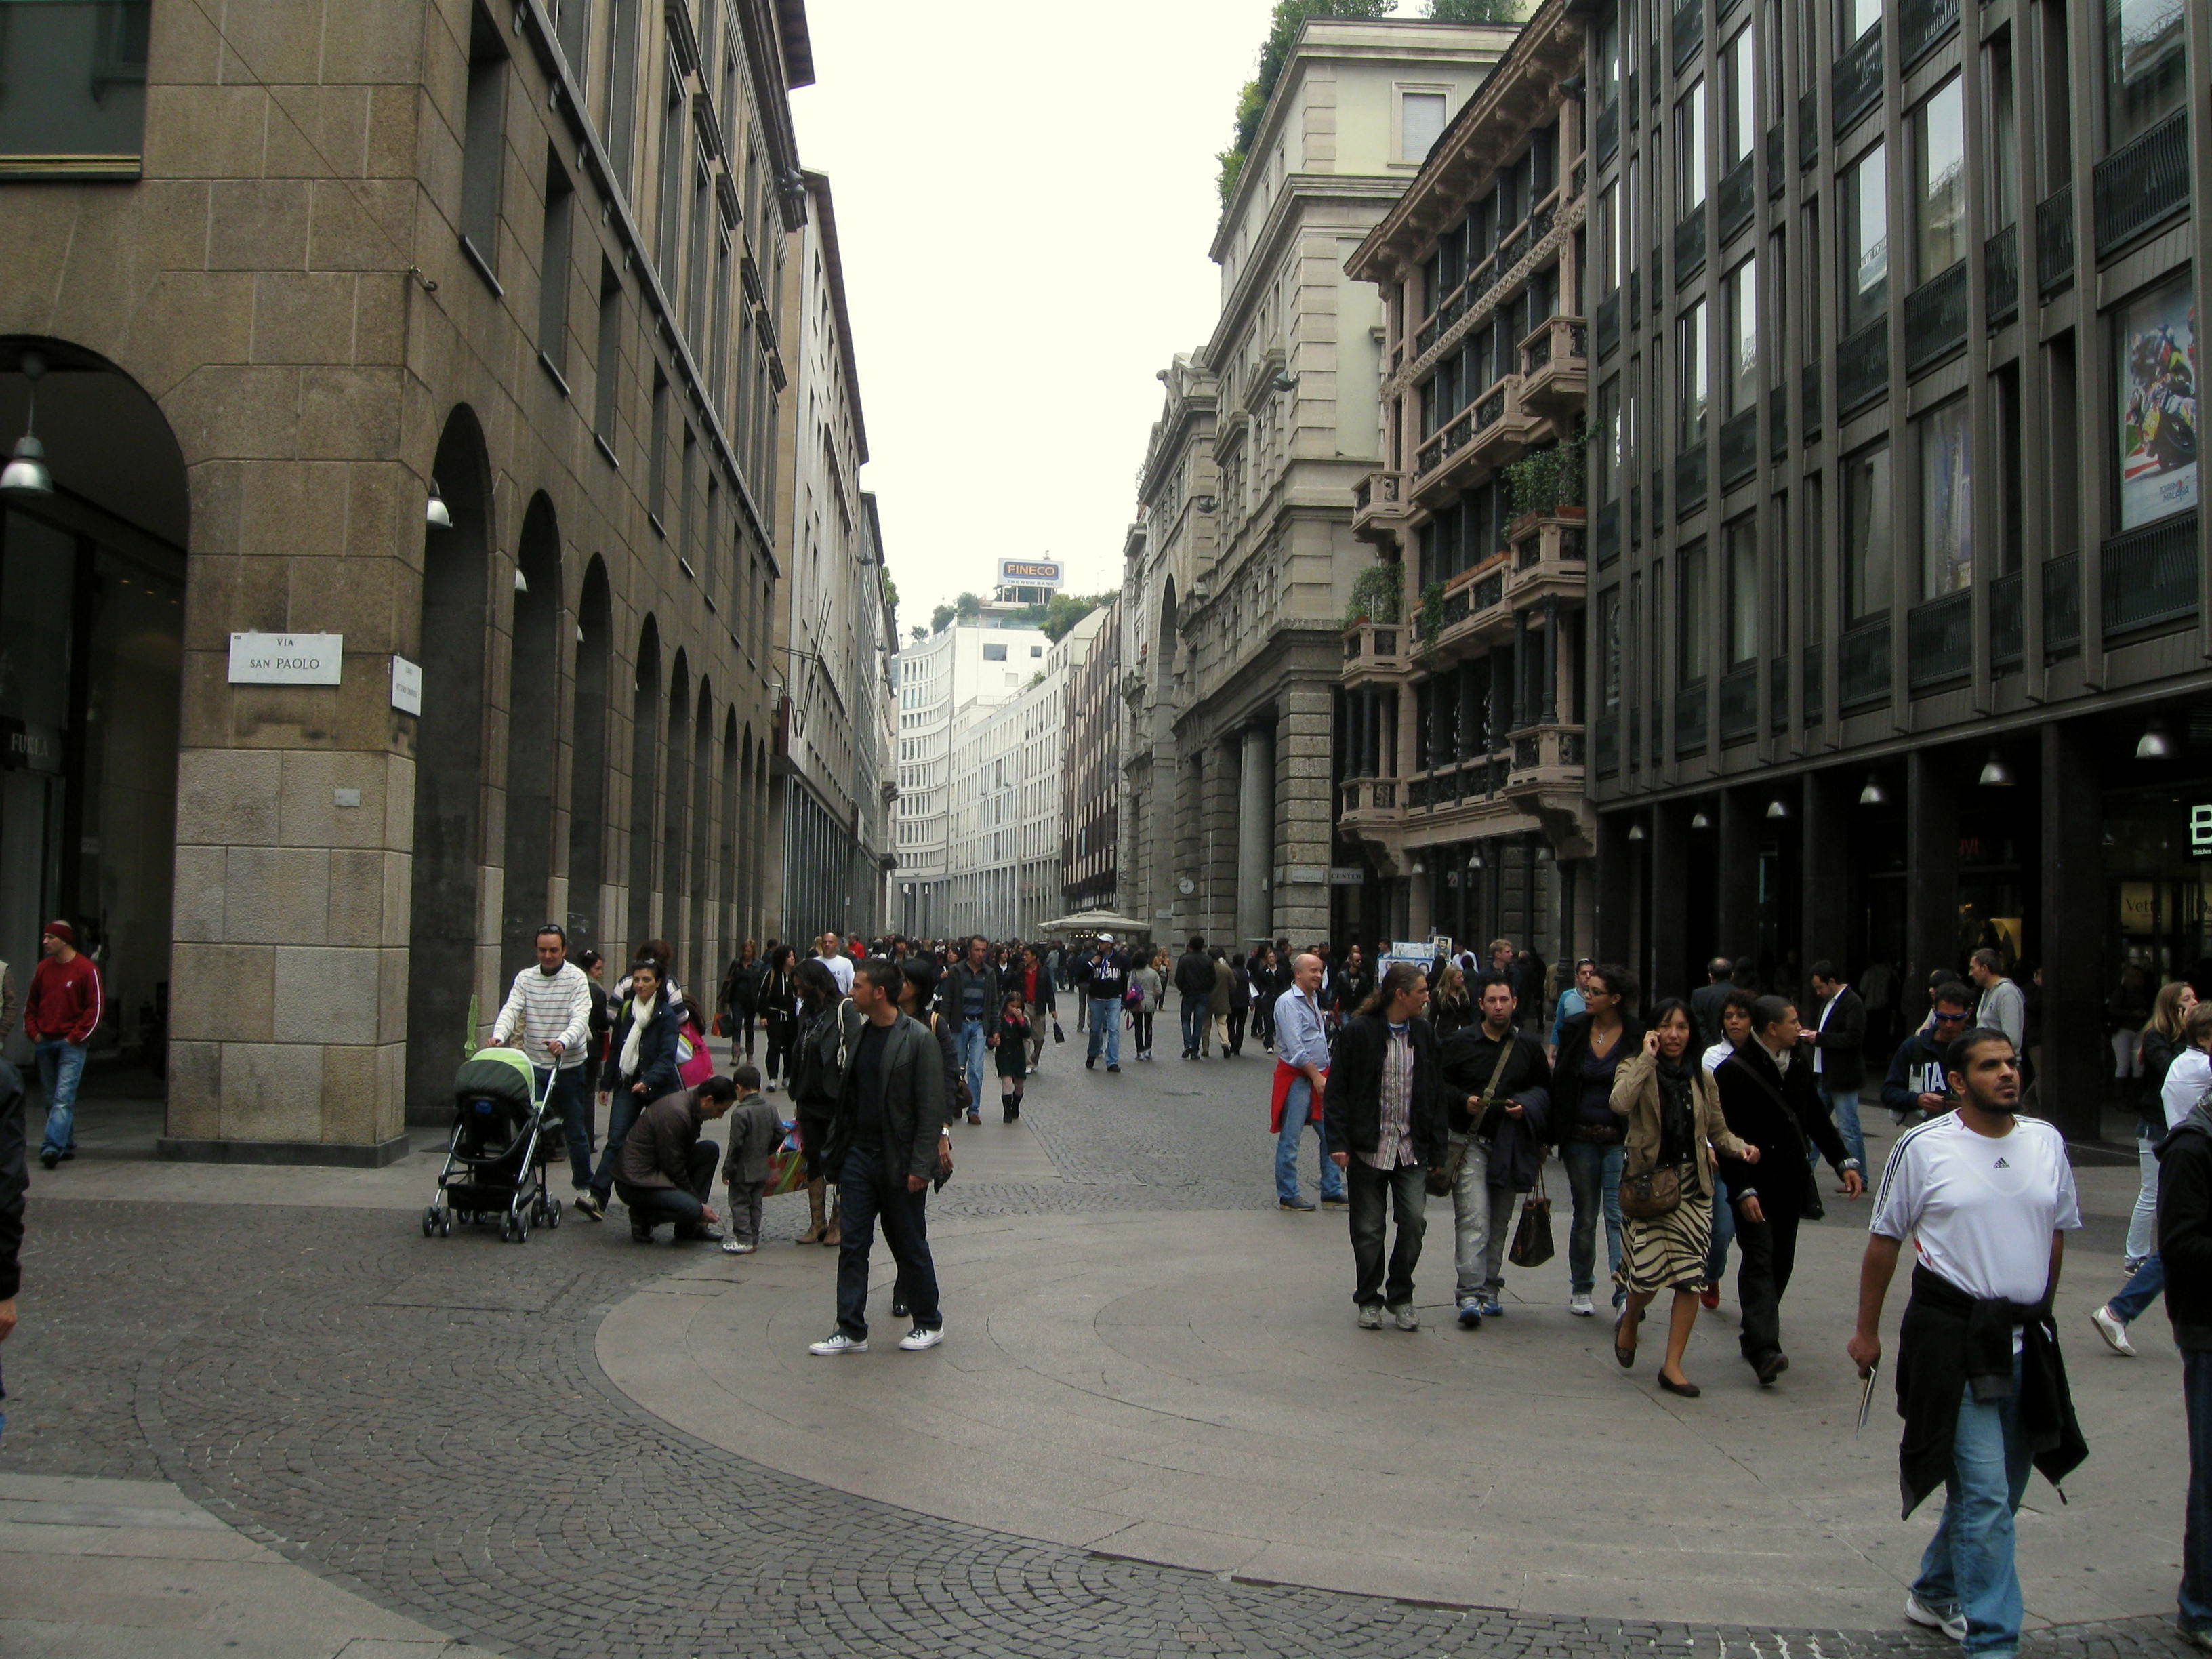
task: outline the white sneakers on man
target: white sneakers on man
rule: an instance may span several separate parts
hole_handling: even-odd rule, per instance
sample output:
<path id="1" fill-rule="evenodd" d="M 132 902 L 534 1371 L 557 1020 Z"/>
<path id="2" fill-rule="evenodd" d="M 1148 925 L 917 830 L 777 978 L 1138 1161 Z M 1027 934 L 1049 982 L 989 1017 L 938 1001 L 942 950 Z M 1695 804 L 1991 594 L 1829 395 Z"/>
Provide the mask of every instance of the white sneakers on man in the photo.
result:
<path id="1" fill-rule="evenodd" d="M 911 1352 L 925 1351 L 940 1344 L 945 1340 L 942 1328 L 926 1328 L 915 1327 L 898 1345 L 901 1350 Z"/>
<path id="2" fill-rule="evenodd" d="M 864 1353 L 868 1351 L 868 1342 L 865 1338 L 855 1340 L 841 1331 L 834 1332 L 829 1338 L 809 1345 L 809 1353 L 817 1357 L 836 1357 L 849 1354 Z"/>
<path id="3" fill-rule="evenodd" d="M 1962 1610 L 1954 1610 L 1948 1613 L 1926 1605 L 1909 1589 L 1904 1610 L 1909 1621 L 1941 1632 L 1954 1642 L 1963 1642 L 1968 1632 L 1968 1620 Z"/>
<path id="4" fill-rule="evenodd" d="M 1589 1293 L 1576 1293 L 1571 1296 L 1569 1309 L 1571 1314 L 1578 1316 L 1589 1317 L 1594 1315 L 1592 1298 Z"/>

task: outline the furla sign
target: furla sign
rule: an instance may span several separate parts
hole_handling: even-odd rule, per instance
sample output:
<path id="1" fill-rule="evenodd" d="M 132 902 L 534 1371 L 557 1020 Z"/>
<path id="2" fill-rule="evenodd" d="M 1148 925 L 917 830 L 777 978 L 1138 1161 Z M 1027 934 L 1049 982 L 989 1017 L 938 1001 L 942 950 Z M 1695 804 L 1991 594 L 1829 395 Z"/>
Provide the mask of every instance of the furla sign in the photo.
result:
<path id="1" fill-rule="evenodd" d="M 234 633 L 231 634 L 228 681 L 235 684 L 336 685 L 341 683 L 343 635 L 329 634 Z"/>

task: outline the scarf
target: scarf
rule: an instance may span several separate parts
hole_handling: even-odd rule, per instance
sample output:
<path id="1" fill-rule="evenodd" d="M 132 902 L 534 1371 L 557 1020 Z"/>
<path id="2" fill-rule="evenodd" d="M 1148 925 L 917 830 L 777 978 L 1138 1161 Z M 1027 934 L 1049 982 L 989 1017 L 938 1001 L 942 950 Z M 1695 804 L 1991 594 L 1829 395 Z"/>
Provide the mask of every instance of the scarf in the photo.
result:
<path id="1" fill-rule="evenodd" d="M 1685 1146 L 1694 1145 L 1696 1133 L 1691 1063 L 1687 1053 L 1681 1056 L 1671 1058 L 1662 1054 L 1656 1057 L 1655 1075 L 1661 1104 L 1662 1152 L 1669 1141 L 1678 1141 Z"/>
<path id="2" fill-rule="evenodd" d="M 653 1018 L 657 1006 L 657 999 L 650 1000 L 633 997 L 629 1004 L 630 1026 L 623 1042 L 619 1061 L 619 1073 L 624 1079 L 635 1079 L 640 1071 L 641 1034 Z"/>

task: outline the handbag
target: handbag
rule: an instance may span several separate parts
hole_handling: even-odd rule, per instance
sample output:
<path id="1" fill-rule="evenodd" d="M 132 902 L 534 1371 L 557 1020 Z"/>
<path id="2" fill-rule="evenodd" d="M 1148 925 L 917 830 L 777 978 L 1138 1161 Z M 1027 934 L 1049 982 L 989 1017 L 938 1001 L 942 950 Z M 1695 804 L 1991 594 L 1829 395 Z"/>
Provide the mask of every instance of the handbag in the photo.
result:
<path id="1" fill-rule="evenodd" d="M 1052 1026 L 1054 1043 L 1064 1043 L 1065 1040 L 1064 1032 L 1060 1020 L 1055 1016 Z"/>
<path id="2" fill-rule="evenodd" d="M 1641 1174 L 1623 1176 L 1618 1189 L 1618 1204 L 1623 1218 L 1641 1220 L 1656 1219 L 1674 1211 L 1680 1203 L 1680 1171 L 1674 1166 L 1658 1166 Z"/>
<path id="3" fill-rule="evenodd" d="M 1443 1163 L 1429 1168 L 1425 1179 L 1426 1192 L 1432 1197 L 1450 1196 L 1462 1173 L 1468 1141 L 1463 1139 L 1449 1142 Z M 1491 1103 L 1507 1063 L 1516 1048 L 1516 1038 L 1510 1033 L 1500 1048 L 1499 1058 L 1479 1099 L 1486 1106 Z"/>
<path id="4" fill-rule="evenodd" d="M 1516 1267 L 1534 1267 L 1549 1261 L 1555 1252 L 1550 1207 L 1540 1166 L 1535 1189 L 1523 1201 L 1519 1219 L 1507 1256 Z"/>
<path id="5" fill-rule="evenodd" d="M 696 1087 L 714 1075 L 714 1058 L 704 1038 L 695 1025 L 685 1024 L 679 1034 L 677 1054 L 678 1078 L 687 1086 Z"/>

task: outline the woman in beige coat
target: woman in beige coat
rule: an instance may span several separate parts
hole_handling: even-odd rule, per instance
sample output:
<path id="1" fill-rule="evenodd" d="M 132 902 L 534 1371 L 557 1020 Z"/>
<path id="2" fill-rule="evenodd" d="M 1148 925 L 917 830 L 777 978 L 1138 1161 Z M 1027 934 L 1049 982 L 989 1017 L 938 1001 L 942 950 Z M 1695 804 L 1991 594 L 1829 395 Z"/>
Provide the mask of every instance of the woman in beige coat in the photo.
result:
<path id="1" fill-rule="evenodd" d="M 1627 1298 L 1613 1336 L 1615 1357 L 1623 1368 L 1633 1365 L 1638 1330 L 1646 1309 L 1662 1288 L 1674 1292 L 1665 1357 L 1660 1373 L 1661 1389 L 1690 1399 L 1701 1391 L 1682 1374 L 1682 1361 L 1707 1280 L 1706 1264 L 1712 1232 L 1716 1150 L 1756 1163 L 1759 1152 L 1731 1133 L 1725 1125 L 1714 1079 L 1693 1053 L 1689 1006 L 1679 999 L 1667 999 L 1653 1008 L 1642 1052 L 1620 1064 L 1609 1098 L 1613 1111 L 1625 1120 L 1624 1200 L 1631 1182 L 1644 1176 L 1671 1171 L 1679 1184 L 1680 1200 L 1663 1214 L 1641 1218 L 1624 1216 L 1622 1255 L 1617 1279 Z"/>

